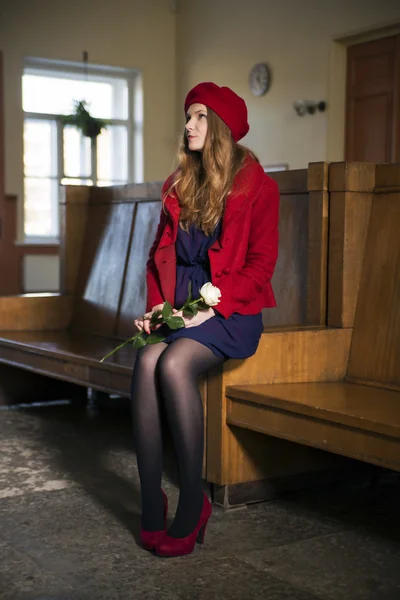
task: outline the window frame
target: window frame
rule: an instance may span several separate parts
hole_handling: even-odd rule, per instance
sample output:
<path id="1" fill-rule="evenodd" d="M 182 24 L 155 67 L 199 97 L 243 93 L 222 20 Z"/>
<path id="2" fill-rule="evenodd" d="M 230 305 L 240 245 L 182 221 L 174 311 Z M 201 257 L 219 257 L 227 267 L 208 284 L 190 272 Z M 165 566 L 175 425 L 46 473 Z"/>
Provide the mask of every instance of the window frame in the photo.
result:
<path id="1" fill-rule="evenodd" d="M 120 119 L 112 118 L 106 120 L 111 126 L 122 126 L 127 128 L 127 182 L 143 182 L 143 116 L 142 83 L 140 70 L 91 64 L 87 67 L 89 72 L 88 81 L 120 79 L 127 81 L 128 97 L 128 110 L 127 119 Z M 22 79 L 24 75 L 44 75 L 48 73 L 55 77 L 59 76 L 76 80 L 86 76 L 86 71 L 82 63 L 30 57 L 24 60 Z M 57 177 L 37 177 L 38 179 L 57 180 L 58 187 L 62 185 L 61 180 L 77 178 L 66 177 L 64 173 L 64 144 L 63 133 L 66 126 L 62 122 L 63 114 L 41 113 L 26 111 L 22 108 L 24 128 L 26 121 L 33 120 L 53 121 L 56 125 L 57 137 Z M 30 235 L 25 233 L 25 179 L 34 177 L 25 175 L 25 162 L 23 160 L 23 190 L 22 227 L 24 243 L 35 244 L 59 244 L 59 203 L 58 198 L 53 200 L 52 213 L 57 223 L 58 236 Z M 91 143 L 91 177 L 84 177 L 84 179 L 91 179 L 94 185 L 98 184 L 97 169 L 97 140 L 93 139 Z M 138 153 L 137 148 L 141 149 Z"/>

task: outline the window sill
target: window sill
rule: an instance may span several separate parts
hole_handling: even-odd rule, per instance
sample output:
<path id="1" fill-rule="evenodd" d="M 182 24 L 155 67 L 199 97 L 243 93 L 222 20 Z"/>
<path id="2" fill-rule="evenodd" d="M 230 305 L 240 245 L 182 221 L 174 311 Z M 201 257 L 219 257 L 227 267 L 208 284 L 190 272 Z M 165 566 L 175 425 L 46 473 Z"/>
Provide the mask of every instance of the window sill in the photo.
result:
<path id="1" fill-rule="evenodd" d="M 17 240 L 14 245 L 20 247 L 29 246 L 60 246 L 60 240 L 55 238 L 31 238 L 27 237 L 21 240 Z"/>

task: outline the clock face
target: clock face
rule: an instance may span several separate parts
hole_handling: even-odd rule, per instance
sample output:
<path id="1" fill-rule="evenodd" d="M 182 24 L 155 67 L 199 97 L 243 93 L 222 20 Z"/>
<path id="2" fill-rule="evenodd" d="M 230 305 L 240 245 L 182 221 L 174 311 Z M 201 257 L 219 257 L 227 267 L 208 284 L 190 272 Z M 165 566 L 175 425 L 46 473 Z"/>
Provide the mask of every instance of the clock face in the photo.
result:
<path id="1" fill-rule="evenodd" d="M 270 85 L 271 79 L 270 72 L 268 66 L 264 63 L 258 63 L 251 69 L 249 77 L 249 83 L 251 92 L 256 96 L 261 96 L 265 94 L 268 90 Z"/>

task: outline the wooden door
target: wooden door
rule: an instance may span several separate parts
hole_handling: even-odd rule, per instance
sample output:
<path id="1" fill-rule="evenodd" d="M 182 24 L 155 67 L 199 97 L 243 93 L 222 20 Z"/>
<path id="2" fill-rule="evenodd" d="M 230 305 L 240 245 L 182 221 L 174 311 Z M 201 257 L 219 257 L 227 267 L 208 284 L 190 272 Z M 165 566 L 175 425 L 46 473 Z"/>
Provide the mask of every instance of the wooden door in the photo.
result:
<path id="1" fill-rule="evenodd" d="M 345 161 L 365 161 L 379 163 L 400 161 L 400 35 L 398 35 L 349 47 L 347 59 L 346 135 Z"/>

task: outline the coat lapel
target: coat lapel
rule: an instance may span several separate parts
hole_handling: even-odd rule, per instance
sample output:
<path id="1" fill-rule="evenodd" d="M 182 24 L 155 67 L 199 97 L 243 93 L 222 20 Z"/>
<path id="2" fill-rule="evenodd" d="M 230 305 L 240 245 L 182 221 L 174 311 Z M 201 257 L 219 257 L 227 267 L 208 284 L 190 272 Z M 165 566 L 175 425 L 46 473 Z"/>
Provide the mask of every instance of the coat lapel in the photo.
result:
<path id="1" fill-rule="evenodd" d="M 177 242 L 176 241 L 178 230 L 179 218 L 181 210 L 178 199 L 175 195 L 171 194 L 165 198 L 164 205 L 165 209 L 169 215 L 171 219 L 172 229 L 172 236 L 167 240 L 163 240 L 162 246 Z"/>

